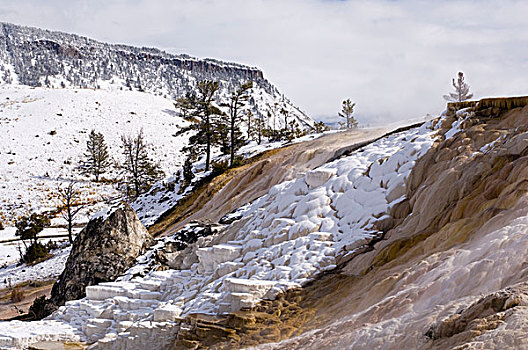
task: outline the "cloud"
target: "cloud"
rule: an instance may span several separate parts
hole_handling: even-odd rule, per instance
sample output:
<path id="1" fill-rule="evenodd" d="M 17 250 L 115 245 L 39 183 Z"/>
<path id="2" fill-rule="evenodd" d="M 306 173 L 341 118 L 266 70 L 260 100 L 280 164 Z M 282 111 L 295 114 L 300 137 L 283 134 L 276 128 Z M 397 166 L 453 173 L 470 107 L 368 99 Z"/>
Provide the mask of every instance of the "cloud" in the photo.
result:
<path id="1" fill-rule="evenodd" d="M 464 71 L 476 97 L 527 94 L 528 23 L 525 19 L 528 3 L 521 1 L 445 1 L 427 2 L 415 0 L 383 1 L 277 0 L 135 0 L 80 1 L 52 0 L 44 2 L 36 0 L 0 1 L 0 13 L 4 21 L 76 33 L 109 42 L 158 47 L 174 53 L 186 53 L 200 57 L 212 57 L 262 67 L 266 76 L 297 104 L 311 115 L 328 119 L 337 114 L 342 99 L 349 97 L 357 103 L 357 118 L 364 123 L 378 123 L 419 117 L 440 112 L 446 105 L 441 96 L 449 91 L 451 79 L 460 70 Z"/>

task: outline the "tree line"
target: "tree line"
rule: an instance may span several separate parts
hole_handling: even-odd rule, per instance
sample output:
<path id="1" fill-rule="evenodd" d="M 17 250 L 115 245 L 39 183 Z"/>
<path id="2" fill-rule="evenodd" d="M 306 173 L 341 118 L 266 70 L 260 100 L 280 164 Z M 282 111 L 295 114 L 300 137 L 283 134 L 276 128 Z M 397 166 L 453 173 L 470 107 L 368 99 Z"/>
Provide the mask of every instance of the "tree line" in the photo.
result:
<path id="1" fill-rule="evenodd" d="M 220 86 L 219 82 L 210 80 L 203 80 L 198 82 L 196 90 L 188 92 L 185 96 L 178 98 L 175 105 L 179 112 L 181 117 L 190 122 L 190 126 L 181 129 L 178 134 L 195 131 L 189 140 L 189 145 L 183 150 L 187 153 L 188 163 L 196 161 L 201 156 L 205 156 L 205 171 L 209 171 L 211 167 L 211 154 L 215 147 L 224 155 L 228 156 L 228 166 L 234 166 L 237 161 L 237 154 L 240 148 L 249 140 L 254 140 L 260 145 L 265 139 L 269 141 L 290 140 L 303 135 L 307 132 L 300 128 L 297 122 L 290 118 L 290 112 L 278 103 L 269 105 L 265 114 L 260 111 L 249 108 L 250 92 L 254 84 L 250 81 L 237 85 L 221 103 L 217 102 L 217 96 Z M 278 128 L 277 121 L 280 117 L 284 120 Z"/>

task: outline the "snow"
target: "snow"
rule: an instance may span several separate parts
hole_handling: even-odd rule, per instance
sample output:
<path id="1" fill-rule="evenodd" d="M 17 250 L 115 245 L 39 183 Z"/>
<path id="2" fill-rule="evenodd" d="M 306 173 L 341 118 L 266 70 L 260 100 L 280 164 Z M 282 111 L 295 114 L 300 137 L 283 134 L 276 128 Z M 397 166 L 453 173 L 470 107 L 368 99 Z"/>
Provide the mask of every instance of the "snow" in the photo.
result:
<path id="1" fill-rule="evenodd" d="M 40 238 L 38 242 L 45 244 L 52 240 L 58 244 L 60 248 L 51 252 L 53 257 L 35 265 L 19 264 L 20 259 L 19 246 L 24 249 L 21 241 L 15 241 L 0 243 L 0 290 L 29 280 L 33 281 L 48 280 L 53 279 L 59 276 L 63 270 L 70 251 L 72 247 L 67 246 L 67 237 L 63 238 Z M 63 228 L 50 227 L 43 230 L 38 236 L 41 237 L 63 235 L 67 235 L 67 230 Z M 0 231 L 0 241 L 7 241 L 16 239 L 16 228 L 12 227 L 8 227 Z M 80 228 L 73 228 L 73 237 L 82 229 Z"/>
<path id="2" fill-rule="evenodd" d="M 15 264 L 2 269 L 0 269 L 0 289 L 6 288 L 10 286 L 14 286 L 19 283 L 27 281 L 34 281 L 54 279 L 61 274 L 63 270 L 71 249 L 71 247 L 66 247 L 56 251 L 52 251 L 53 257 L 35 265 L 29 265 L 23 264 L 19 266 Z"/>
<path id="3" fill-rule="evenodd" d="M 258 349 L 302 348 L 317 349 L 325 347 L 335 349 L 370 349 L 379 348 L 386 344 L 398 344 L 402 348 L 430 348 L 431 342 L 423 335 L 431 325 L 449 315 L 455 315 L 488 293 L 497 291 L 525 280 L 527 269 L 525 256 L 528 252 L 528 216 L 526 199 L 521 199 L 514 209 L 506 211 L 500 216 L 493 218 L 472 234 L 472 238 L 466 242 L 441 252 L 431 254 L 420 261 L 403 266 L 397 282 L 380 301 L 365 309 L 361 309 L 324 328 L 308 332 L 298 337 L 268 346 L 257 346 Z M 496 345 L 493 338 L 496 337 L 499 345 L 520 336 L 507 329 L 498 328 L 497 332 L 491 328 L 470 340 L 485 347 L 479 348 L 525 348 L 521 346 L 512 346 Z M 515 329 L 515 321 L 511 321 L 511 315 L 524 310 L 517 308 L 513 308 L 507 312 L 500 326 Z M 526 328 L 521 328 L 524 335 Z M 304 348 L 298 344 L 305 344 Z"/>
<path id="4" fill-rule="evenodd" d="M 177 131 L 188 123 L 178 116 L 171 101 L 161 97 L 134 91 L 75 89 L 52 89 L 5 85 L 0 87 L 0 128 L 3 136 L 0 140 L 0 221 L 9 222 L 30 210 L 42 211 L 57 209 L 56 186 L 72 178 L 79 179 L 85 202 L 100 203 L 85 213 L 84 222 L 88 219 L 90 212 L 99 211 L 104 205 L 101 199 L 118 196 L 115 184 L 93 183 L 74 170 L 85 151 L 88 134 L 92 128 L 104 134 L 111 156 L 117 161 L 120 157 L 121 134 L 135 134 L 142 128 L 147 141 L 153 144 L 153 158 L 159 160 L 162 168 L 167 174 L 171 174 L 182 164 L 184 157 L 181 150 L 187 143 L 188 135 L 174 136 Z M 103 176 L 111 178 L 116 173 Z M 51 135 L 52 130 L 57 134 Z"/>
<path id="5" fill-rule="evenodd" d="M 494 148 L 495 145 L 505 138 L 505 135 L 502 135 L 500 136 L 491 142 L 483 146 L 478 150 L 483 153 L 487 153 L 489 151 Z"/>
<path id="6" fill-rule="evenodd" d="M 190 192 L 191 188 L 180 194 L 179 179 L 175 174 L 180 170 L 186 155 L 180 150 L 188 144 L 189 133 L 175 137 L 176 132 L 189 123 L 179 117 L 172 100 L 136 91 L 119 90 L 115 85 L 110 85 L 101 90 L 68 88 L 64 89 L 36 88 L 19 85 L 0 85 L 0 128 L 3 136 L 0 140 L 0 220 L 5 224 L 13 224 L 16 219 L 29 211 L 53 211 L 58 207 L 57 186 L 63 185 L 72 179 L 78 180 L 83 202 L 90 204 L 80 214 L 79 221 L 86 223 L 93 213 L 103 210 L 106 205 L 103 200 L 118 198 L 120 194 L 115 183 L 95 183 L 75 170 L 84 153 L 89 132 L 94 129 L 103 134 L 112 158 L 117 161 L 121 158 L 121 134 L 134 134 L 143 129 L 146 140 L 153 145 L 153 159 L 159 161 L 162 169 L 167 176 L 155 185 L 150 194 L 141 197 L 133 206 L 141 220 L 147 225 L 152 224 L 165 211 L 173 207 L 177 201 Z M 248 158 L 264 151 L 284 146 L 287 142 L 281 141 L 259 144 L 252 140 L 239 151 L 241 155 Z M 272 101 L 272 97 L 256 88 L 255 103 L 263 108 Z M 196 181 L 209 174 L 202 171 L 204 160 L 195 163 Z M 295 139 L 293 143 L 314 139 L 323 134 L 314 134 Z M 102 176 L 109 179 L 118 177 L 114 171 Z M 216 151 L 213 155 L 217 161 L 226 158 Z M 279 117 L 276 125 L 281 126 Z M 171 184 L 175 186 L 173 190 L 169 188 Z"/>
<path id="7" fill-rule="evenodd" d="M 445 139 L 448 139 L 452 137 L 460 131 L 461 131 L 461 126 L 464 121 L 471 116 L 472 113 L 468 110 L 471 108 L 465 108 L 456 111 L 457 120 L 453 123 L 452 127 L 445 135 Z"/>
<path id="8" fill-rule="evenodd" d="M 18 245 L 13 242 L 4 243 L 0 244 L 0 267 L 6 265 L 6 264 L 16 260 L 19 256 L 17 247 Z M 13 227 L 8 227 L 0 231 L 0 241 L 5 241 L 12 240 L 17 238 L 15 234 L 17 229 Z"/>

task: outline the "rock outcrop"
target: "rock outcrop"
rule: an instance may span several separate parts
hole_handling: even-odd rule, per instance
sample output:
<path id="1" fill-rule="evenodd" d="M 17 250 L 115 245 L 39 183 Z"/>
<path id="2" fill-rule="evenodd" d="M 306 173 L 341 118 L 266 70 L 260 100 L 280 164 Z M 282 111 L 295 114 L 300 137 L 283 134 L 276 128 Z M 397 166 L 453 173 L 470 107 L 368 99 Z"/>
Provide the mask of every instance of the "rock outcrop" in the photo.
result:
<path id="1" fill-rule="evenodd" d="M 99 283 L 113 281 L 136 263 L 136 258 L 148 248 L 151 242 L 151 236 L 139 220 L 134 211 L 128 204 L 124 204 L 106 217 L 99 217 L 92 219 L 76 238 L 73 244 L 72 250 L 66 264 L 65 269 L 53 287 L 51 294 L 51 299 L 53 303 L 59 306 L 70 300 L 80 299 L 85 296 L 85 287 Z"/>
<path id="2" fill-rule="evenodd" d="M 488 294 L 466 308 L 464 308 L 432 325 L 425 335 L 429 338 L 436 341 L 435 348 L 450 348 L 456 345 L 470 341 L 474 338 L 488 331 L 493 330 L 506 323 L 506 318 L 510 316 L 511 312 L 518 311 L 510 309 L 521 308 L 527 309 L 528 301 L 528 283 L 524 282 L 502 290 Z"/>

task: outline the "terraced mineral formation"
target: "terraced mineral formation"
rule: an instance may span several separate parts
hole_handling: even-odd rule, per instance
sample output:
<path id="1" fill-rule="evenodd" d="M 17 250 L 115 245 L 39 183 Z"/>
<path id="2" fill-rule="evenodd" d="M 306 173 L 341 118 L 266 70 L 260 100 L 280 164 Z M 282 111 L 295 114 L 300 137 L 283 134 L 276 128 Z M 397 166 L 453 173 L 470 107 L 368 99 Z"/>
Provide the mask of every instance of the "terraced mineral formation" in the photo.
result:
<path id="1" fill-rule="evenodd" d="M 30 324 L 32 339 L 1 333 L 0 344 L 28 344 L 42 338 L 84 341 L 99 349 L 137 349 L 153 347 L 230 349 L 251 346 L 263 349 L 340 349 L 347 348 L 478 349 L 487 347 L 501 349 L 528 347 L 528 332 L 525 283 L 528 272 L 525 258 L 528 252 L 528 107 L 523 107 L 523 98 L 450 107 L 448 113 L 421 127 L 390 135 L 272 188 L 268 193 L 232 214 L 234 219 L 204 235 L 196 235 L 197 241 L 176 251 L 171 247 L 178 246 L 178 234 L 163 238 L 117 281 L 87 287 L 85 299 L 66 303 L 48 320 Z M 4 329 L 20 327 L 18 323 L 10 323 Z M 47 332 L 51 324 L 56 330 Z"/>

